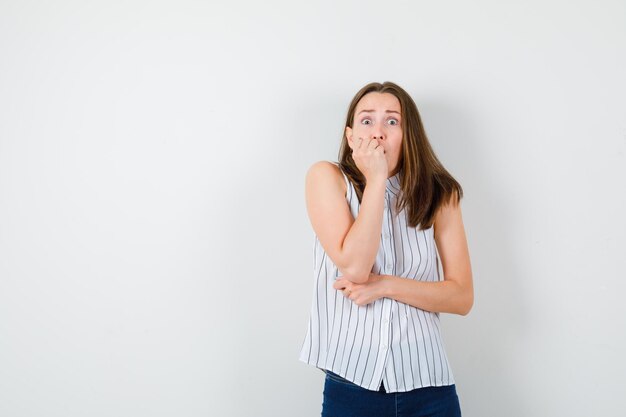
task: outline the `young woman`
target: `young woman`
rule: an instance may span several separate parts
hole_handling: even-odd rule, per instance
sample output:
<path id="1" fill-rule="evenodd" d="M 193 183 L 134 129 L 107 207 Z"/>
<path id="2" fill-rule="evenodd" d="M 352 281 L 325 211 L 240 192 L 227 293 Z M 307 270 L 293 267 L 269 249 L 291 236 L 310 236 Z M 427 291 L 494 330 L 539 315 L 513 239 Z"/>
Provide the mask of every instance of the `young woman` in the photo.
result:
<path id="1" fill-rule="evenodd" d="M 428 140 L 414 101 L 402 88 L 391 82 L 367 84 L 357 93 L 349 107 L 338 163 L 319 161 L 312 165 L 306 175 L 306 201 L 308 214 L 315 232 L 314 253 L 314 291 L 307 333 L 302 346 L 299 359 L 326 372 L 322 409 L 322 417 L 373 416 L 460 416 L 461 412 L 454 379 L 441 336 L 439 313 L 467 315 L 473 304 L 473 285 L 469 254 L 459 202 L 463 195 L 461 186 L 440 163 Z M 443 271 L 440 275 L 439 258 Z"/>

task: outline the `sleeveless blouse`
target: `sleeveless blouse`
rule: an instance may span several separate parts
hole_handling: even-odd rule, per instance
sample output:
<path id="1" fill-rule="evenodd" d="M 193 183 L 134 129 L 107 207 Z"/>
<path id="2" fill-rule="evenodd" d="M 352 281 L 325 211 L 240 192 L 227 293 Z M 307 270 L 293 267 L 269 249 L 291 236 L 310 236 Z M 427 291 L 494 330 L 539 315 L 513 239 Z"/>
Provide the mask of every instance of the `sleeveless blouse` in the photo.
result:
<path id="1" fill-rule="evenodd" d="M 365 389 L 378 391 L 383 380 L 386 392 L 404 392 L 421 387 L 451 385 L 455 383 L 445 350 L 440 329 L 439 313 L 426 311 L 390 298 L 384 297 L 360 307 L 332 286 L 341 273 L 326 252 L 315 234 L 314 241 L 313 295 L 306 334 L 300 349 L 299 360 L 322 370 L 329 370 Z M 395 206 L 400 191 L 399 173 L 386 179 L 386 187 L 380 244 L 372 271 L 374 274 L 389 275 L 421 281 L 440 281 L 439 261 L 434 238 L 434 228 L 419 230 L 408 225 L 405 209 L 397 213 Z M 354 219 L 358 216 L 360 205 L 355 190 L 344 174 L 347 189 L 346 199 Z"/>

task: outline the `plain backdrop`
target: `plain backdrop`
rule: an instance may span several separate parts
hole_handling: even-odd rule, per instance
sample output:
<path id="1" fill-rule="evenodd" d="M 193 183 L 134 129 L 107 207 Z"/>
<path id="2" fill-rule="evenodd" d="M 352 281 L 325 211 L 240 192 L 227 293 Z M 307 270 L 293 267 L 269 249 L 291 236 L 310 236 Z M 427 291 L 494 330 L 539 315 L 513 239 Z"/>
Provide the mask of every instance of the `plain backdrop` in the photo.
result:
<path id="1" fill-rule="evenodd" d="M 359 88 L 372 81 L 395 81 L 413 96 L 436 154 L 465 190 L 462 206 L 474 274 L 475 304 L 468 316 L 442 314 L 442 331 L 465 417 L 621 416 L 626 408 L 626 305 L 623 301 L 626 288 L 626 4 L 622 1 L 352 1 L 348 2 L 248 1 L 2 1 L 0 5 L 0 415 L 10 417 L 55 416 L 239 416 L 243 417 L 320 416 L 324 374 L 298 360 L 312 299 L 313 236 L 304 201 L 304 176 L 309 166 L 317 160 L 336 160 L 348 103 Z"/>

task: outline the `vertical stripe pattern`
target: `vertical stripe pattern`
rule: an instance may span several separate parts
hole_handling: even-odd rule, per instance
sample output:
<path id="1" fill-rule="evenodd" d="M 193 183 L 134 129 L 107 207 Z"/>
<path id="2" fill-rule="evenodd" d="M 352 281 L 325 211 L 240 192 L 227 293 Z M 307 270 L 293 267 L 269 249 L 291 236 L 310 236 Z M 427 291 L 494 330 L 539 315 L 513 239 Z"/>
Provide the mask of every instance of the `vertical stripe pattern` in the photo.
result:
<path id="1" fill-rule="evenodd" d="M 404 392 L 421 387 L 450 385 L 455 383 L 445 351 L 440 329 L 439 313 L 431 312 L 388 298 L 382 298 L 363 306 L 358 306 L 332 286 L 341 273 L 327 254 L 315 235 L 314 239 L 313 294 L 307 330 L 300 352 L 299 360 L 323 370 L 329 370 L 366 389 L 378 391 L 382 381 L 387 392 Z M 434 239 L 434 227 L 422 231 L 408 226 L 405 210 L 396 213 L 395 204 L 400 192 L 399 173 L 387 179 L 386 186 L 381 241 L 372 272 L 379 274 L 385 274 L 422 281 L 440 281 L 438 256 Z M 354 188 L 344 175 L 347 187 L 346 198 L 353 216 L 357 217 L 360 205 Z"/>

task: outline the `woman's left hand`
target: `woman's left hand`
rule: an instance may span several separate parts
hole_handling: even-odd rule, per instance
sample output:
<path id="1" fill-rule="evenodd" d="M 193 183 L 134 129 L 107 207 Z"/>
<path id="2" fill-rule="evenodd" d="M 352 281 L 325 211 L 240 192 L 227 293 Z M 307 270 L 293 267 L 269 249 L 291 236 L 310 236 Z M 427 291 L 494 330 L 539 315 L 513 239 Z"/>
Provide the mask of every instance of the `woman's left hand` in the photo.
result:
<path id="1" fill-rule="evenodd" d="M 345 297 L 347 297 L 359 306 L 368 304 L 377 300 L 378 299 L 383 297 L 383 275 L 379 275 L 370 273 L 369 280 L 362 284 L 354 283 L 340 276 L 336 280 L 333 284 L 333 287 L 338 290 L 341 290 Z"/>

